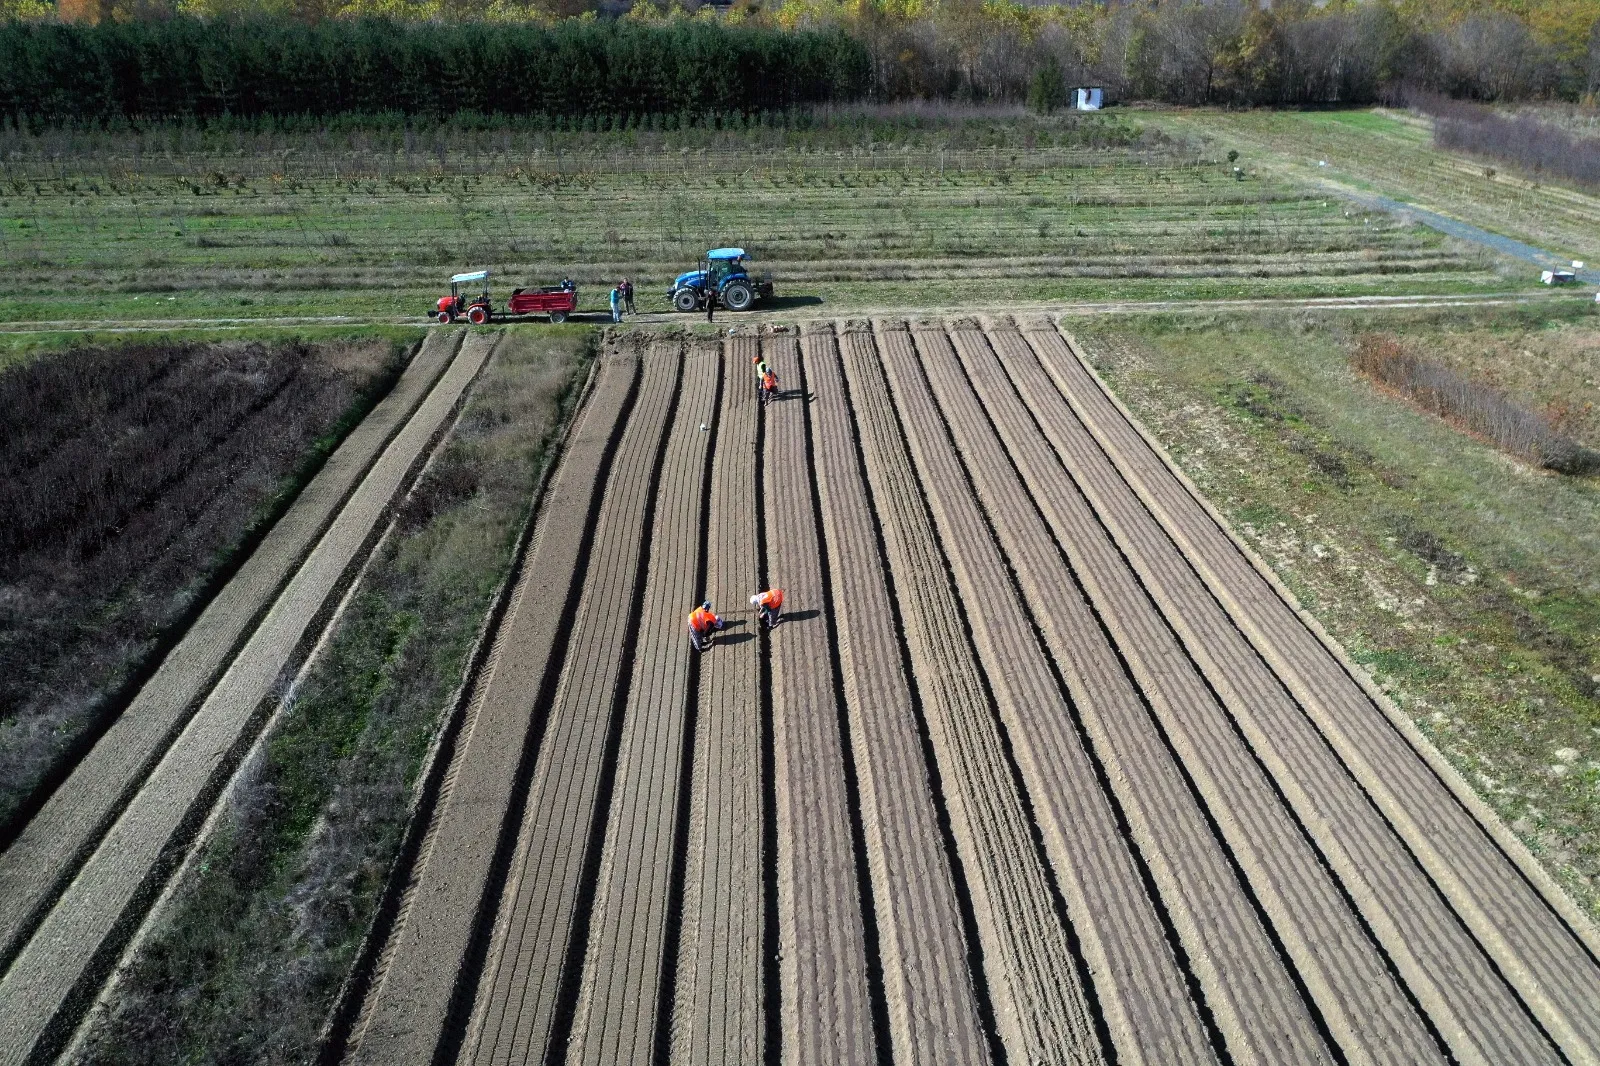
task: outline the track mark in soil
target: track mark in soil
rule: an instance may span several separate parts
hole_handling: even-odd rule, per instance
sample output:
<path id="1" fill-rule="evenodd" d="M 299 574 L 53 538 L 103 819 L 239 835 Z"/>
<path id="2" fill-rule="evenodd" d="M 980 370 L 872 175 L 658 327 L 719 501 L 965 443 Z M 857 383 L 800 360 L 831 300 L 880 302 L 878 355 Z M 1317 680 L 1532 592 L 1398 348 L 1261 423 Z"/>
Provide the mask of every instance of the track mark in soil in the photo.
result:
<path id="1" fill-rule="evenodd" d="M 974 661 L 966 612 L 952 590 L 949 564 L 935 534 L 917 473 L 912 469 L 901 421 L 915 400 L 904 393 L 917 384 L 896 373 L 910 352 L 910 333 L 899 328 L 876 338 L 862 333 L 846 337 L 844 346 L 864 435 L 891 560 L 903 598 L 908 640 L 936 757 L 943 767 L 955 838 L 970 878 L 975 923 L 985 946 L 983 957 L 1003 1001 L 1031 1004 L 1027 1013 L 1008 1011 L 997 1020 L 1010 1056 L 1020 1062 L 1088 1062 L 1100 1059 L 1065 928 L 1058 919 L 1053 885 L 1032 839 L 1030 819 L 1011 773 L 989 683 Z M 878 348 L 887 348 L 891 375 L 885 380 Z"/>
<path id="2" fill-rule="evenodd" d="M 1011 383 L 994 368 L 987 375 L 997 402 L 1018 409 L 1011 385 L 1044 419 L 1020 409 L 1012 425 L 1031 422 L 1049 438 L 1064 467 L 1047 458 L 1039 462 L 1041 492 L 1075 496 L 1084 491 L 1108 536 L 1115 536 L 1127 565 L 1137 572 L 1144 592 L 1157 604 L 1210 688 L 1209 704 L 1226 706 L 1230 723 L 1284 804 L 1292 808 L 1313 851 L 1287 872 L 1300 877 L 1312 864 L 1324 867 L 1345 899 L 1344 907 L 1321 911 L 1330 916 L 1343 908 L 1362 920 L 1362 937 L 1374 942 L 1385 965 L 1403 982 L 1414 1013 L 1425 1004 L 1425 1024 L 1439 1028 L 1428 1040 L 1444 1039 L 1460 1061 L 1492 1061 L 1505 1054 L 1508 1035 L 1526 1027 L 1519 1005 L 1511 998 L 1430 883 L 1342 767 L 1306 723 L 1277 680 L 1242 639 L 1228 617 L 1200 583 L 1074 419 L 1016 333 L 994 332 Z M 1516 1052 L 1532 1061 L 1549 1052 L 1537 1033 Z M 1422 1035 L 1413 1028 L 1398 1044 L 1415 1044 L 1414 1057 L 1422 1055 Z M 1385 1012 L 1370 1006 L 1359 1029 L 1366 1032 Z M 1498 1033 L 1499 1051 L 1482 1042 L 1489 1032 Z M 1360 969 L 1333 975 L 1344 979 Z M 1314 974 L 1315 963 L 1301 965 Z"/>
<path id="3" fill-rule="evenodd" d="M 776 763 L 779 842 L 778 857 L 786 1061 L 791 1063 L 890 1062 L 891 1040 L 874 897 L 838 639 L 839 611 L 824 533 L 811 414 L 813 400 L 805 360 L 795 340 L 786 337 L 765 355 L 781 376 L 790 368 L 783 356 L 792 355 L 797 390 L 769 416 L 773 521 L 773 584 L 788 591 L 787 607 L 802 625 L 785 624 L 772 638 L 775 717 L 779 734 Z"/>
<path id="4" fill-rule="evenodd" d="M 753 1064 L 763 1061 L 763 954 L 772 947 L 763 944 L 761 772 L 758 622 L 747 598 L 758 590 L 755 507 L 758 408 L 750 366 L 759 340 L 749 335 L 728 342 L 724 355 L 719 434 L 707 516 L 705 594 L 729 625 L 700 663 L 682 916 L 671 1039 L 671 1062 Z"/>
<path id="5" fill-rule="evenodd" d="M 808 384 L 815 390 L 814 430 L 821 459 L 818 480 L 830 569 L 834 577 L 842 672 L 866 832 L 893 1053 L 898 1062 L 989 1062 L 990 1042 L 983 1027 L 956 874 L 938 806 L 937 784 L 924 758 L 923 741 L 887 569 L 834 334 L 830 331 L 805 335 Z"/>
<path id="6" fill-rule="evenodd" d="M 657 1038 L 663 969 L 671 964 L 667 934 L 670 873 L 677 830 L 681 768 L 689 710 L 685 694 L 692 664 L 682 625 L 696 594 L 702 502 L 708 467 L 722 439 L 721 427 L 701 433 L 700 424 L 714 423 L 720 366 L 715 352 L 693 352 L 685 363 L 682 393 L 667 446 L 651 534 L 649 568 L 641 610 L 639 643 L 622 726 L 614 788 L 595 893 L 570 1039 L 564 1050 L 559 1030 L 552 1041 L 551 1059 L 600 1064 L 650 1061 Z"/>

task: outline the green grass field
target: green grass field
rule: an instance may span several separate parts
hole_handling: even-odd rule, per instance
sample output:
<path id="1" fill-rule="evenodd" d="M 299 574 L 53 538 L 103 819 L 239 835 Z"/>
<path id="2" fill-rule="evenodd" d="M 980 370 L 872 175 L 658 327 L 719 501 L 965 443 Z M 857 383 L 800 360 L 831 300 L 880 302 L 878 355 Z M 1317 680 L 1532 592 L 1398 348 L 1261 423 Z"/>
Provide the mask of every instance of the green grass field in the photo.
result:
<path id="1" fill-rule="evenodd" d="M 11 139 L 0 183 L 0 247 L 12 282 L 0 303 L 0 320 L 15 322 L 350 315 L 420 317 L 455 271 L 488 266 L 508 288 L 574 277 L 585 289 L 585 305 L 599 310 L 612 281 L 634 277 L 646 310 L 665 310 L 664 285 L 710 245 L 744 244 L 777 279 L 780 307 L 824 306 L 845 311 L 915 307 L 980 308 L 1018 302 L 1464 293 L 1526 288 L 1478 250 L 1277 177 L 1234 178 L 1230 164 L 1159 136 L 1135 136 L 1109 118 L 1100 136 L 1051 136 L 1052 120 L 1016 120 L 1012 136 L 931 139 L 925 133 L 869 131 L 814 141 L 750 130 L 708 142 L 630 134 L 500 137 L 486 132 L 468 147 L 440 148 L 358 136 L 275 138 L 271 147 L 106 136 L 68 145 Z"/>

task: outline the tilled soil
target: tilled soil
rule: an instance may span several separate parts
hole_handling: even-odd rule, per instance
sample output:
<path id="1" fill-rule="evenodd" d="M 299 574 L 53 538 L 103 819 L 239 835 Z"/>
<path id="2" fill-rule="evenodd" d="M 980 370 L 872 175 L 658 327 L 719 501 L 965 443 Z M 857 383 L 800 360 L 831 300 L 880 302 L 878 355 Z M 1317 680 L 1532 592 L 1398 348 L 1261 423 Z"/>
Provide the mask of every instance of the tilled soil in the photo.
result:
<path id="1" fill-rule="evenodd" d="M 735 335 L 720 341 L 618 340 L 562 461 L 524 579 L 477 694 L 473 720 L 351 1054 L 361 1061 L 756 1063 L 1600 1063 L 1600 966 L 1594 929 L 1406 722 L 1388 708 L 1168 464 L 1051 323 L 857 321 Z M 709 652 L 688 650 L 683 618 L 707 596 L 729 623 Z M 785 622 L 760 634 L 747 599 L 762 583 L 786 589 Z M 786 391 L 758 409 L 749 362 L 759 351 L 775 368 Z"/>
<path id="2" fill-rule="evenodd" d="M 430 339 L 388 397 L 353 431 L 111 728 L 0 858 L 0 914 L 9 964 L 0 978 L 0 1063 L 30 1061 L 63 1038 L 168 875 L 263 720 L 263 710 L 371 542 L 383 516 L 432 446 L 493 349 L 492 335 Z"/>

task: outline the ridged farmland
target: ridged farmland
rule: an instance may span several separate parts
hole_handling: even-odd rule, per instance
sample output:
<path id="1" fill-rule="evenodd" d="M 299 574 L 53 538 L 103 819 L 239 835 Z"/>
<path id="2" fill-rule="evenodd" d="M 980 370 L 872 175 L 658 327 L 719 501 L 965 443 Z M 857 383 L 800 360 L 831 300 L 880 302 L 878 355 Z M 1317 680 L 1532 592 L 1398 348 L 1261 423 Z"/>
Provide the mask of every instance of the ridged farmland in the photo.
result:
<path id="1" fill-rule="evenodd" d="M 396 909 L 333 1046 L 349 1062 L 1575 1063 L 1600 1061 L 1600 946 L 1593 929 L 1516 840 L 1236 542 L 1050 323 L 862 320 L 720 337 L 618 335 L 603 355 L 553 481 Z M 707 596 L 729 623 L 710 652 L 690 652 L 682 618 Z M 786 621 L 762 633 L 745 601 L 764 585 L 787 590 Z M 780 374 L 781 397 L 758 409 L 750 366 L 759 354 Z"/>

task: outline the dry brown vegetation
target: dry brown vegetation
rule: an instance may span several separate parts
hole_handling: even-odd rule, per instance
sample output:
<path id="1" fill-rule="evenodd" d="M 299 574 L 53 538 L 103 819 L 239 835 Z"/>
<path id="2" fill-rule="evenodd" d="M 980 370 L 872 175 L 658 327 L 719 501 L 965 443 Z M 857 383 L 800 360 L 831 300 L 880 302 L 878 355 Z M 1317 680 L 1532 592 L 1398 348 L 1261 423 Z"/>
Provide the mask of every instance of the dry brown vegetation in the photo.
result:
<path id="1" fill-rule="evenodd" d="M 1449 367 L 1407 349 L 1396 337 L 1382 334 L 1367 334 L 1359 339 L 1351 361 L 1357 370 L 1376 382 L 1406 397 L 1418 406 L 1488 440 L 1505 451 L 1555 472 L 1580 475 L 1600 472 L 1600 454 L 1559 432 L 1545 415 L 1522 407 L 1493 385 L 1466 377 Z"/>
<path id="2" fill-rule="evenodd" d="M 8 429 L 0 445 L 0 826 L 12 825 L 34 797 L 120 707 L 119 694 L 159 657 L 168 635 L 199 606 L 252 538 L 387 382 L 395 361 L 388 342 L 328 347 L 303 344 L 156 344 L 78 350 L 40 359 L 0 374 L 0 417 Z"/>
<path id="3" fill-rule="evenodd" d="M 1528 112 L 1509 116 L 1480 105 L 1430 94 L 1410 94 L 1405 102 L 1435 118 L 1434 143 L 1441 148 L 1495 158 L 1520 167 L 1531 173 L 1591 186 L 1600 185 L 1600 138 L 1577 136 Z"/>

